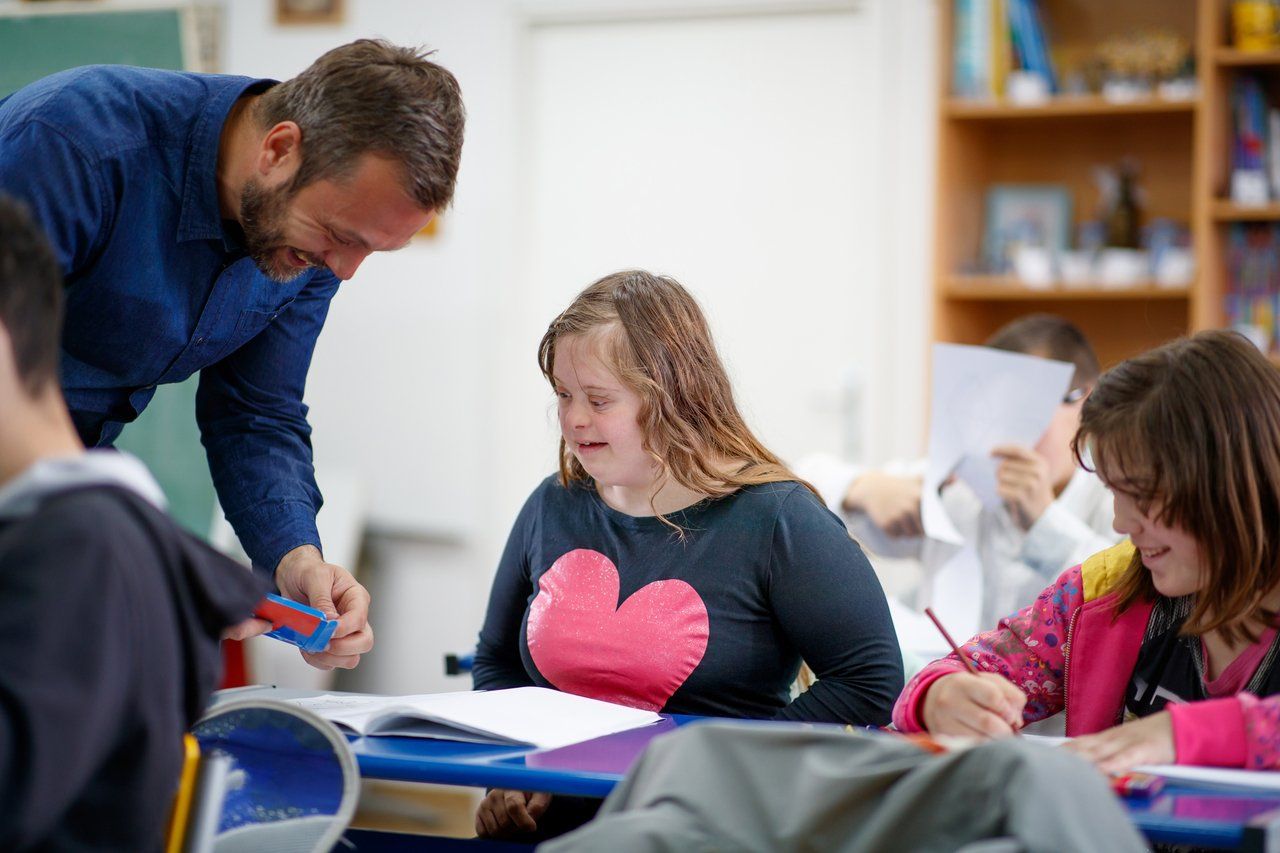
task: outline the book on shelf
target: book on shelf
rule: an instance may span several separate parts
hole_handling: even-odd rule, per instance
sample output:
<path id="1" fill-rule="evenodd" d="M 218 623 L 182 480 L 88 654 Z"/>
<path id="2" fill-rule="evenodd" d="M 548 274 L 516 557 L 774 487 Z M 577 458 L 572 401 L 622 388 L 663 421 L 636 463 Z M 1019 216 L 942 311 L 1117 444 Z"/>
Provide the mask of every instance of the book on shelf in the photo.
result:
<path id="1" fill-rule="evenodd" d="M 1265 205 L 1270 198 L 1268 159 L 1270 152 L 1267 140 L 1270 120 L 1266 94 L 1260 82 L 1251 75 L 1241 75 L 1233 82 L 1231 95 L 1232 113 L 1232 134 L 1230 195 L 1233 203 L 1249 205 Z"/>
<path id="2" fill-rule="evenodd" d="M 367 736 L 405 736 L 547 748 L 558 747 L 653 724 L 662 718 L 655 713 L 541 687 L 522 687 L 509 689 L 400 696 L 330 694 L 289 701 L 313 712 L 352 734 Z"/>
<path id="3" fill-rule="evenodd" d="M 1057 83 L 1042 17 L 1037 0 L 953 0 L 952 94 L 962 99 L 987 99 L 1004 96 L 1010 73 L 1016 71 L 1038 75 L 1043 79 L 1046 92 L 1057 92 Z"/>
<path id="4" fill-rule="evenodd" d="M 1277 315 L 1280 311 L 1280 223 L 1235 223 L 1229 226 L 1226 254 L 1227 278 L 1226 310 L 1228 325 L 1244 334 L 1264 351 L 1277 351 L 1278 343 Z"/>

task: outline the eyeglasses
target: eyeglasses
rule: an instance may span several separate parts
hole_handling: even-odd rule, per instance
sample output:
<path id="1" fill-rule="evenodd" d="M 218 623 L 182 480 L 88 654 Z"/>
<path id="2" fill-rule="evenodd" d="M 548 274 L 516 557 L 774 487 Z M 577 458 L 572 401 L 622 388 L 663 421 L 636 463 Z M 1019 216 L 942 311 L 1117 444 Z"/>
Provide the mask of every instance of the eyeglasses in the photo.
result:
<path id="1" fill-rule="evenodd" d="M 1062 403 L 1068 405 L 1078 402 L 1088 393 L 1087 387 L 1078 387 L 1070 390 L 1063 398 Z"/>

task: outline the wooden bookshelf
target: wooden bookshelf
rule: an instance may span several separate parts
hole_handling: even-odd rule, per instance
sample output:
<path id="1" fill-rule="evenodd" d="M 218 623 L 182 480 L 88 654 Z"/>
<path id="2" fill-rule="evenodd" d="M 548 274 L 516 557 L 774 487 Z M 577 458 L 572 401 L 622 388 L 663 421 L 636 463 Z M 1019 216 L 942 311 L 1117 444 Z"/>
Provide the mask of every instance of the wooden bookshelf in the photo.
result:
<path id="1" fill-rule="evenodd" d="M 1144 282 L 1128 287 L 1109 286 L 1099 283 L 1056 284 L 1049 287 L 1029 287 L 1015 278 L 1007 276 L 969 276 L 953 276 L 944 283 L 945 294 L 950 300 L 1057 301 L 1115 301 L 1138 300 L 1186 300 L 1190 289 L 1183 287 L 1164 287 L 1151 282 Z"/>
<path id="2" fill-rule="evenodd" d="M 1211 203 L 1211 218 L 1216 222 L 1263 222 L 1280 220 L 1280 204 L 1274 203 L 1265 205 L 1251 206 L 1235 204 L 1225 199 L 1213 199 Z"/>
<path id="3" fill-rule="evenodd" d="M 1076 321 L 1089 335 L 1107 366 L 1186 332 L 1225 324 L 1225 241 L 1230 222 L 1280 221 L 1280 204 L 1246 208 L 1226 202 L 1231 134 L 1230 86 L 1235 75 L 1255 69 L 1280 79 L 1280 50 L 1258 54 L 1230 50 L 1227 24 L 1230 0 L 1039 0 L 1055 59 L 1080 56 L 1105 39 L 1143 31 L 1172 30 L 1190 42 L 1196 59 L 1197 91 L 1191 100 L 1166 100 L 1155 96 L 1117 104 L 1095 96 L 1061 96 L 1034 107 L 995 101 L 965 101 L 949 97 L 954 0 L 941 0 L 937 171 L 933 292 L 934 340 L 979 343 L 1007 321 L 1030 311 L 1050 311 Z M 1188 288 L 1168 289 L 1150 283 L 1122 290 L 1085 283 L 1048 289 L 1028 288 L 1007 277 L 966 275 L 981 255 L 987 189 L 996 184 L 1058 184 L 1072 195 L 1074 224 L 1096 217 L 1099 202 L 1093 169 L 1099 164 L 1114 165 L 1127 157 L 1138 161 L 1143 220 L 1168 218 L 1188 225 L 1198 271 Z"/>
<path id="4" fill-rule="evenodd" d="M 1226 47 L 1220 47 L 1213 50 L 1212 55 L 1215 62 L 1220 66 L 1255 67 L 1280 66 L 1280 51 L 1255 52 L 1234 50 Z"/>
<path id="5" fill-rule="evenodd" d="M 1112 102 L 1097 96 L 1054 97 L 1043 104 L 1016 104 L 1003 101 L 975 101 L 948 99 L 943 107 L 949 117 L 955 119 L 1021 119 L 1041 117 L 1143 115 L 1154 113 L 1189 113 L 1196 108 L 1198 100 L 1175 100 L 1156 98 L 1144 98 L 1129 102 Z"/>

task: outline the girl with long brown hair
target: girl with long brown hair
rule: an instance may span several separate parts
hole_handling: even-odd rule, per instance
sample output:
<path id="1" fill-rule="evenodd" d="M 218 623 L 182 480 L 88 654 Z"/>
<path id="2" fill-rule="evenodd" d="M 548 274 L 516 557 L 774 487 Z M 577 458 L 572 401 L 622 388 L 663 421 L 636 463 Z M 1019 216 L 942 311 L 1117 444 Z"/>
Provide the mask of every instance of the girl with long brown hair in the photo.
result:
<path id="1" fill-rule="evenodd" d="M 902 682 L 901 659 L 883 592 L 862 552 L 836 517 L 755 437 L 740 414 L 704 317 L 691 295 L 675 280 L 638 270 L 609 275 L 587 288 L 552 322 L 539 348 L 539 365 L 555 394 L 561 431 L 559 471 L 535 489 L 516 521 L 496 576 L 474 663 L 477 689 L 540 685 L 636 707 L 675 713 L 882 725 Z M 489 836 L 546 827 L 547 796 L 495 790 L 480 808 L 476 831 Z M 803 658 L 819 677 L 815 685 L 793 700 L 789 692 Z"/>
<path id="2" fill-rule="evenodd" d="M 969 674 L 956 654 L 930 665 L 912 680 L 896 705 L 894 718 L 900 729 L 999 737 L 1064 709 L 1067 735 L 1080 735 L 1071 746 L 1106 770 L 1119 771 L 1139 764 L 1176 763 L 1261 768 L 1280 768 L 1280 638 L 1275 627 L 1280 604 L 1280 374 L 1258 350 L 1234 332 L 1214 331 L 1177 341 L 1130 360 L 1104 374 L 1084 406 L 1074 448 L 1080 462 L 1092 464 L 1114 496 L 1116 530 L 1130 539 L 1066 572 L 1031 605 L 960 647 L 961 653 L 981 671 Z"/>

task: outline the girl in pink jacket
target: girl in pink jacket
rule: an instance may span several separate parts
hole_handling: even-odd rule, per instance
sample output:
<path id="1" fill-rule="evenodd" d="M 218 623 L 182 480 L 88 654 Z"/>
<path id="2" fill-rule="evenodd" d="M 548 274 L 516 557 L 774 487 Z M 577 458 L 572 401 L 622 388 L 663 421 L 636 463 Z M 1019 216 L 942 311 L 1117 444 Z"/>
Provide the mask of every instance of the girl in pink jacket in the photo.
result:
<path id="1" fill-rule="evenodd" d="M 1280 646 L 1275 625 L 1280 605 L 1280 373 L 1250 344 L 1234 332 L 1213 331 L 1177 341 L 1125 362 L 1103 375 L 1087 401 L 1073 448 L 1082 465 L 1092 464 L 1114 496 L 1116 530 L 1130 539 L 1067 571 L 1027 607 L 962 645 L 960 651 L 979 671 L 972 674 L 956 654 L 928 665 L 907 686 L 894 708 L 894 721 L 901 730 L 985 737 L 1009 736 L 1027 723 L 1064 711 L 1071 746 L 1109 772 L 1155 762 L 1259 768 L 1280 768 Z"/>

